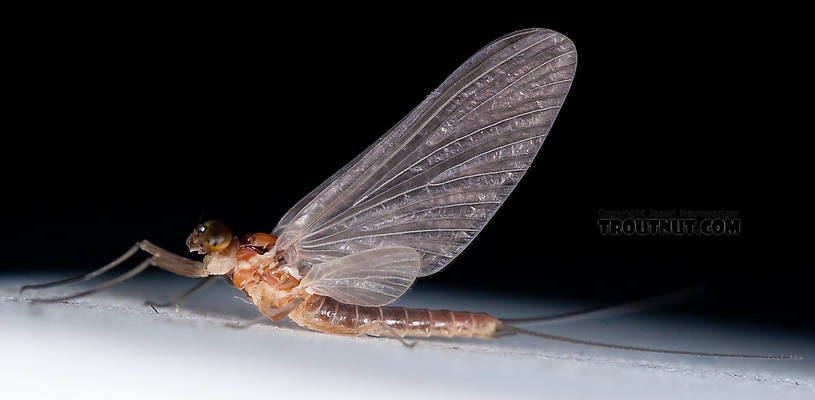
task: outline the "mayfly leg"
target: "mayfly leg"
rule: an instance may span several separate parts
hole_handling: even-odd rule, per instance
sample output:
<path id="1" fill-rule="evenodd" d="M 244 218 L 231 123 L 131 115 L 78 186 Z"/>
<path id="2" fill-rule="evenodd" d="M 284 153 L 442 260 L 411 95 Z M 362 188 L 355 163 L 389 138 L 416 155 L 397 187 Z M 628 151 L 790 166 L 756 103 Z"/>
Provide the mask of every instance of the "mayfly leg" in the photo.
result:
<path id="1" fill-rule="evenodd" d="M 87 281 L 108 271 L 119 265 L 131 257 L 140 249 L 152 255 L 136 267 L 118 277 L 85 291 L 66 296 L 50 298 L 41 298 L 33 299 L 32 303 L 51 302 L 58 302 L 85 296 L 105 289 L 129 279 L 139 274 L 151 266 L 155 266 L 176 274 L 189 277 L 207 277 L 209 273 L 201 262 L 182 257 L 161 248 L 146 240 L 137 243 L 122 255 L 110 263 L 87 274 L 42 284 L 28 285 L 21 287 L 20 292 L 29 289 L 39 289 L 66 285 L 71 283 Z"/>
<path id="2" fill-rule="evenodd" d="M 145 260 L 136 267 L 130 270 L 124 274 L 116 278 L 96 286 L 88 290 L 65 296 L 50 298 L 38 298 L 32 299 L 32 303 L 46 303 L 59 302 L 85 296 L 103 290 L 133 277 L 142 272 L 147 268 L 152 265 L 152 259 Z"/>
<path id="3" fill-rule="evenodd" d="M 146 240 L 144 240 L 138 243 L 141 249 L 152 255 L 152 259 L 155 266 L 181 276 L 196 278 L 202 278 L 210 275 L 203 263 L 199 261 L 189 259 L 170 252 Z"/>
<path id="4" fill-rule="evenodd" d="M 393 338 L 397 340 L 404 346 L 408 348 L 413 348 L 417 343 L 417 341 L 408 342 L 392 327 L 381 321 L 376 321 L 378 322 L 374 324 L 378 327 L 375 331 L 379 334 L 369 334 L 370 336 L 379 337 L 388 337 Z"/>
<path id="5" fill-rule="evenodd" d="M 264 322 L 270 319 L 266 315 L 260 316 L 248 321 L 242 323 L 238 322 L 225 324 L 226 327 L 237 329 L 244 329 L 263 322 Z"/>
<path id="6" fill-rule="evenodd" d="M 91 279 L 104 273 L 120 264 L 135 254 L 139 249 L 139 244 L 137 243 L 122 255 L 113 261 L 100 268 L 89 273 L 61 280 L 40 284 L 24 285 L 18 290 L 21 295 L 25 290 L 34 289 L 40 289 L 65 285 L 76 282 L 83 282 Z"/>
<path id="7" fill-rule="evenodd" d="M 180 304 L 189 296 L 193 293 L 209 285 L 216 280 L 219 276 L 209 276 L 196 283 L 197 284 L 183 293 L 171 299 L 161 303 L 150 300 L 146 300 L 144 303 L 145 305 L 149 305 L 157 307 L 165 307 L 176 304 Z"/>

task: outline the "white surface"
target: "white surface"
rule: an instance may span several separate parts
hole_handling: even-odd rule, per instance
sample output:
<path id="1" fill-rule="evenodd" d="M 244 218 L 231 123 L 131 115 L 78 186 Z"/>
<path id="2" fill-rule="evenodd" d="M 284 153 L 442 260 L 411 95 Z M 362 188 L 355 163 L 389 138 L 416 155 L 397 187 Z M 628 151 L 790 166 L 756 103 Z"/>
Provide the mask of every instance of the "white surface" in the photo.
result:
<path id="1" fill-rule="evenodd" d="M 155 272 L 90 297 L 59 304 L 31 305 L 26 299 L 37 292 L 18 297 L 17 289 L 21 284 L 46 281 L 54 276 L 7 276 L 0 278 L 0 391 L 2 399 L 33 398 L 254 398 L 409 398 L 705 398 L 776 399 L 815 398 L 815 345 L 801 333 L 666 318 L 657 313 L 545 326 L 548 333 L 623 344 L 704 351 L 803 354 L 804 360 L 750 360 L 650 354 L 573 345 L 526 337 L 509 337 L 493 340 L 422 340 L 412 350 L 391 339 L 338 337 L 306 331 L 289 323 L 266 323 L 243 329 L 225 328 L 224 323 L 249 320 L 259 315 L 253 307 L 232 297 L 241 293 L 220 282 L 202 290 L 176 311 L 175 307 L 159 309 L 160 315 L 141 303 L 146 297 L 161 301 L 190 287 L 195 281 Z M 586 307 L 476 294 L 425 290 L 420 283 L 398 304 L 409 306 L 444 308 L 489 312 L 497 316 L 527 316 Z M 78 287 L 38 292 L 48 294 L 72 292 Z"/>

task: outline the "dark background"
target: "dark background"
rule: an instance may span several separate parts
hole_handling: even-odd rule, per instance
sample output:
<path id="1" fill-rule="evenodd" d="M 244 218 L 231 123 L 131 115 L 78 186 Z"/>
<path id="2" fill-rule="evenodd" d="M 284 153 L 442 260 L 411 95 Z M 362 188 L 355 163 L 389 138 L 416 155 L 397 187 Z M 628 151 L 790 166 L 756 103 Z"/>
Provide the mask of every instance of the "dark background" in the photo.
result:
<path id="1" fill-rule="evenodd" d="M 184 240 L 201 217 L 226 220 L 235 233 L 268 232 L 291 205 L 383 134 L 478 49 L 510 31 L 535 26 L 551 28 L 571 37 L 578 51 L 578 71 L 568 99 L 532 169 L 479 237 L 445 271 L 420 281 L 421 285 L 447 285 L 474 290 L 616 302 L 699 283 L 709 284 L 713 293 L 675 311 L 812 330 L 810 287 L 811 257 L 801 257 L 810 243 L 808 203 L 799 195 L 805 185 L 800 147 L 789 136 L 801 132 L 786 119 L 785 91 L 795 87 L 785 67 L 795 55 L 775 29 L 726 13 L 703 17 L 660 11 L 644 17 L 620 10 L 580 19 L 544 9 L 464 18 L 449 13 L 418 20 L 394 11 L 375 17 L 344 9 L 318 18 L 307 12 L 192 10 L 69 10 L 35 12 L 14 30 L 6 56 L 9 122 L 4 130 L 4 179 L 3 268 L 10 270 L 80 272 L 102 265 L 144 238 L 184 255 Z M 605 237 L 597 232 L 598 209 L 739 210 L 743 233 L 729 237 Z"/>

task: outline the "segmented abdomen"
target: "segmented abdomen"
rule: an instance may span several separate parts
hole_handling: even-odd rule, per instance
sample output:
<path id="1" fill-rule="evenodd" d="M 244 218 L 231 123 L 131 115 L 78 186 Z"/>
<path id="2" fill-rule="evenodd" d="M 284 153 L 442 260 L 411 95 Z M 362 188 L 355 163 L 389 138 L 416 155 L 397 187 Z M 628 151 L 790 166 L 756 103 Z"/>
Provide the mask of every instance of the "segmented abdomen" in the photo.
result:
<path id="1" fill-rule="evenodd" d="M 294 311 L 289 316 L 292 320 L 305 327 L 329 333 L 355 335 L 368 334 L 380 336 L 390 336 L 394 334 L 401 336 L 426 337 L 434 336 L 441 337 L 478 337 L 489 338 L 493 336 L 499 321 L 488 314 L 445 310 L 414 309 L 399 307 L 368 307 L 341 303 L 331 298 L 317 295 L 310 297 Z"/>

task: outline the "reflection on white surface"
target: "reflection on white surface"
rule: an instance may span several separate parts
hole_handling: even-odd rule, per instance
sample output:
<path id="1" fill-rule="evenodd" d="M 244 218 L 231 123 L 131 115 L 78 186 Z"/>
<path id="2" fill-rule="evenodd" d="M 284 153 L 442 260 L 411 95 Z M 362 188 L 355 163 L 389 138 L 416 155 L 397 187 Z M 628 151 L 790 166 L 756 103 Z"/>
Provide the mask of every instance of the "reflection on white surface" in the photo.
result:
<path id="1" fill-rule="evenodd" d="M 235 398 L 239 397 L 354 398 L 613 398 L 812 398 L 815 393 L 815 348 L 810 338 L 791 332 L 739 326 L 723 326 L 704 321 L 680 320 L 660 312 L 546 326 L 549 333 L 615 343 L 703 351 L 796 354 L 806 357 L 796 361 L 720 359 L 629 352 L 553 342 L 529 337 L 508 337 L 495 340 L 423 340 L 411 350 L 392 339 L 338 337 L 306 331 L 289 323 L 266 323 L 243 329 L 225 328 L 224 323 L 250 320 L 259 314 L 250 306 L 232 297 L 240 292 L 219 283 L 199 292 L 178 308 L 161 308 L 158 314 L 141 303 L 147 298 L 161 301 L 190 287 L 194 281 L 158 273 L 133 280 L 103 293 L 62 304 L 32 305 L 25 299 L 37 293 L 17 296 L 18 285 L 52 277 L 8 276 L 0 277 L 0 355 L 0 392 L 3 398 Z M 500 317 L 537 315 L 580 308 L 586 304 L 557 304 L 534 300 L 422 289 L 421 282 L 398 304 L 408 306 L 484 311 Z M 77 290 L 73 287 L 40 293 L 59 294 Z"/>

